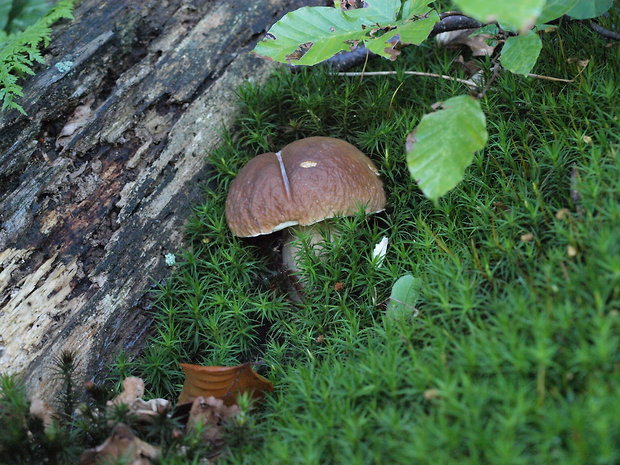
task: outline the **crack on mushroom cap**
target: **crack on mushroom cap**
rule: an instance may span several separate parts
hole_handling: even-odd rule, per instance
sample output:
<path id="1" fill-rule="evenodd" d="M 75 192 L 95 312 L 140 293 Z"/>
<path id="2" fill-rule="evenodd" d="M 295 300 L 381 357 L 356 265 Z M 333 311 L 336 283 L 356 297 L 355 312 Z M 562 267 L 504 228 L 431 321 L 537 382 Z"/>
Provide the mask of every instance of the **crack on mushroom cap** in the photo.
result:
<path id="1" fill-rule="evenodd" d="M 279 151 L 275 153 L 279 166 L 282 179 L 285 189 L 287 197 L 290 199 L 291 195 L 290 186 L 288 177 L 285 166 L 283 162 L 281 152 Z"/>

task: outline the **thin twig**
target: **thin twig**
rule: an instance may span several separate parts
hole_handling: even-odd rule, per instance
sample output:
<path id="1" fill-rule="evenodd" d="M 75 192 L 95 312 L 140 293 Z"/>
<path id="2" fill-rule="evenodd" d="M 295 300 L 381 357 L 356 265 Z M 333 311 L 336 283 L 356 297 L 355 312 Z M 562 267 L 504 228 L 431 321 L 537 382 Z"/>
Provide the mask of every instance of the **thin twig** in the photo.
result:
<path id="1" fill-rule="evenodd" d="M 403 74 L 408 75 L 431 77 L 454 81 L 467 85 L 469 87 L 476 87 L 479 85 L 474 82 L 475 81 L 462 79 L 450 76 L 431 73 L 412 71 L 404 71 Z M 365 76 L 380 76 L 395 75 L 399 73 L 395 71 L 385 71 L 363 72 L 339 72 L 333 73 L 334 75 L 351 77 L 356 76 L 364 77 Z M 558 82 L 573 83 L 575 79 L 566 79 L 530 73 L 526 76 L 533 78 Z M 480 93 L 479 98 L 482 98 L 499 73 L 500 67 L 494 65 L 492 77 L 487 82 L 484 89 Z"/>
<path id="2" fill-rule="evenodd" d="M 529 73 L 527 76 L 529 77 L 546 80 L 559 82 L 572 83 L 574 82 L 574 79 L 569 80 L 567 79 L 558 78 L 554 77 Z"/>
<path id="3" fill-rule="evenodd" d="M 370 52 L 371 51 L 367 50 L 366 56 L 362 70 L 362 71 L 360 74 L 360 84 L 363 79 L 364 75 L 368 63 L 369 55 L 370 57 Z"/>
<path id="4" fill-rule="evenodd" d="M 408 75 L 431 77 L 439 78 L 452 81 L 458 82 L 466 85 L 470 87 L 476 87 L 477 85 L 474 81 L 462 79 L 450 76 L 437 74 L 433 73 L 429 73 L 413 71 L 404 71 L 403 74 Z M 334 75 L 345 76 L 361 76 L 362 74 L 365 76 L 380 76 L 395 75 L 399 73 L 395 71 L 376 71 L 374 72 L 367 72 L 363 73 L 357 72 L 341 72 L 333 73 Z"/>
<path id="5" fill-rule="evenodd" d="M 605 37 L 616 41 L 620 41 L 620 33 L 614 32 L 616 31 L 611 31 L 604 28 L 597 23 L 593 21 L 590 21 L 589 24 L 591 29 L 598 33 L 599 34 Z"/>

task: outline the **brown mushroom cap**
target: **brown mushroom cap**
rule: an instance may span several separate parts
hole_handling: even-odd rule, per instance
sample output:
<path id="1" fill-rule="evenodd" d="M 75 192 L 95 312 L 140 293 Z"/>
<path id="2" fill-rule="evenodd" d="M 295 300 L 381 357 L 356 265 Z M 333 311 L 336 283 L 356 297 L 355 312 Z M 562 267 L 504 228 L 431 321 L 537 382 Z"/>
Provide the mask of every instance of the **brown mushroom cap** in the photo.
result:
<path id="1" fill-rule="evenodd" d="M 243 167 L 232 182 L 226 202 L 226 216 L 229 227 L 235 236 L 248 237 L 271 233 L 296 224 L 307 226 L 331 217 L 353 215 L 363 207 L 368 214 L 383 210 L 385 206 L 385 195 L 378 171 L 370 159 L 352 145 L 344 141 L 327 137 L 311 137 L 296 141 L 286 146 L 278 153 L 264 153 L 254 158 Z"/>

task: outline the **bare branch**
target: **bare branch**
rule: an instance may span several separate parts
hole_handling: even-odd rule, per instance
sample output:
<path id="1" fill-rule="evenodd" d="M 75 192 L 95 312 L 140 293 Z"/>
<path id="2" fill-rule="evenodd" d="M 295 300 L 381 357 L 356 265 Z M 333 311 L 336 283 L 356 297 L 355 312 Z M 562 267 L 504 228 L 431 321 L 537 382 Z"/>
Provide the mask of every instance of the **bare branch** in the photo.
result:
<path id="1" fill-rule="evenodd" d="M 571 83 L 574 82 L 574 79 L 569 80 L 567 79 L 558 78 L 554 77 L 529 73 L 527 76 L 529 77 L 546 80 L 552 81 L 559 82 Z"/>
<path id="2" fill-rule="evenodd" d="M 590 21 L 589 24 L 591 29 L 598 33 L 599 34 L 605 37 L 616 41 L 620 41 L 620 33 L 614 32 L 616 31 L 611 31 L 604 28 L 597 23 L 593 21 Z"/>
<path id="3" fill-rule="evenodd" d="M 466 85 L 473 88 L 477 87 L 477 85 L 474 81 L 462 79 L 446 75 L 442 75 L 433 73 L 420 72 L 416 71 L 404 71 L 403 74 L 408 75 L 413 75 L 418 76 L 439 78 L 452 81 L 458 82 Z M 341 72 L 333 73 L 334 75 L 345 76 L 378 76 L 395 75 L 399 73 L 395 71 L 377 71 L 375 72 Z"/>

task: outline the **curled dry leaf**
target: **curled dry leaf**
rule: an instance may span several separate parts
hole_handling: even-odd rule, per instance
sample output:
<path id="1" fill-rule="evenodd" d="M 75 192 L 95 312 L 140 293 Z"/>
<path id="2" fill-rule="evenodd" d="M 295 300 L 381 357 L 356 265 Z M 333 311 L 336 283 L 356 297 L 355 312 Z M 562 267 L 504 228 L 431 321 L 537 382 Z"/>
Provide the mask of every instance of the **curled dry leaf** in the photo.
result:
<path id="1" fill-rule="evenodd" d="M 203 366 L 188 364 L 179 364 L 185 374 L 185 379 L 182 391 L 179 397 L 179 404 L 191 402 L 199 396 L 207 397 L 211 396 L 221 399 L 228 405 L 234 404 L 238 393 L 250 392 L 254 398 L 262 398 L 265 391 L 273 391 L 273 385 L 267 380 L 253 371 L 251 362 L 240 365 L 231 367 L 217 366 Z"/>
<path id="2" fill-rule="evenodd" d="M 56 140 L 56 149 L 64 149 L 74 134 L 87 124 L 91 117 L 93 112 L 91 107 L 94 101 L 95 100 L 91 97 L 84 102 L 83 104 L 76 107 L 72 115 L 61 130 Z"/>
<path id="3" fill-rule="evenodd" d="M 159 415 L 169 410 L 170 406 L 170 402 L 168 400 L 161 398 L 156 398 L 145 401 L 142 399 L 137 399 L 131 407 L 134 412 L 139 420 L 148 421 L 152 416 Z"/>
<path id="4" fill-rule="evenodd" d="M 144 393 L 144 383 L 142 379 L 137 377 L 128 377 L 123 382 L 123 392 L 113 399 L 107 402 L 107 407 L 113 407 L 122 404 L 128 405 L 131 411 L 136 415 L 138 420 L 145 421 L 149 421 L 153 416 L 158 415 L 166 411 L 170 408 L 170 403 L 168 400 L 159 398 L 146 401 L 141 398 Z"/>
<path id="5" fill-rule="evenodd" d="M 571 57 L 567 59 L 568 64 L 569 63 L 576 63 L 578 67 L 583 68 L 584 68 L 589 64 L 589 60 L 587 59 L 582 59 L 584 60 L 575 57 Z"/>
<path id="6" fill-rule="evenodd" d="M 31 416 L 40 419 L 43 423 L 44 427 L 46 428 L 50 426 L 53 420 L 55 413 L 48 403 L 42 400 L 41 398 L 36 397 L 31 400 L 29 412 Z"/>
<path id="7" fill-rule="evenodd" d="M 485 83 L 485 77 L 484 73 L 483 68 L 480 61 L 472 59 L 472 60 L 465 61 L 463 55 L 459 55 L 453 62 L 458 66 L 463 68 L 466 73 L 469 77 L 471 81 L 479 87 L 483 87 Z M 468 87 L 472 88 L 476 86 L 473 86 L 468 84 Z"/>
<path id="8" fill-rule="evenodd" d="M 141 397 L 144 393 L 144 381 L 140 378 L 131 376 L 133 377 L 127 377 L 123 382 L 123 392 L 113 399 L 107 402 L 107 406 L 116 406 L 123 404 L 132 405 L 134 401 Z"/>
<path id="9" fill-rule="evenodd" d="M 187 432 L 200 430 L 202 440 L 208 443 L 212 446 L 217 447 L 223 445 L 223 424 L 228 420 L 238 414 L 241 411 L 237 405 L 226 406 L 223 401 L 212 396 L 206 397 L 198 396 L 192 403 L 187 424 Z"/>
<path id="10" fill-rule="evenodd" d="M 440 102 L 436 102 L 431 105 L 431 109 L 435 111 L 439 110 L 439 109 L 443 108 L 444 102 L 442 101 L 438 101 Z"/>
<path id="11" fill-rule="evenodd" d="M 406 150 L 407 153 L 411 152 L 416 142 L 415 131 L 413 131 L 407 135 L 406 140 L 405 146 Z"/>
<path id="12" fill-rule="evenodd" d="M 436 38 L 437 43 L 447 48 L 455 48 L 463 45 L 468 47 L 472 52 L 472 56 L 488 56 L 492 55 L 495 49 L 495 45 L 489 45 L 488 40 L 492 39 L 493 36 L 486 34 L 471 35 L 478 29 L 465 29 L 463 30 L 451 31 L 438 34 Z"/>
<path id="13" fill-rule="evenodd" d="M 84 451 L 80 458 L 79 465 L 100 465 L 112 463 L 122 463 L 130 465 L 151 465 L 160 457 L 160 449 L 141 440 L 136 436 L 129 427 L 123 424 L 118 424 L 113 430 L 109 438 L 98 447 Z"/>

